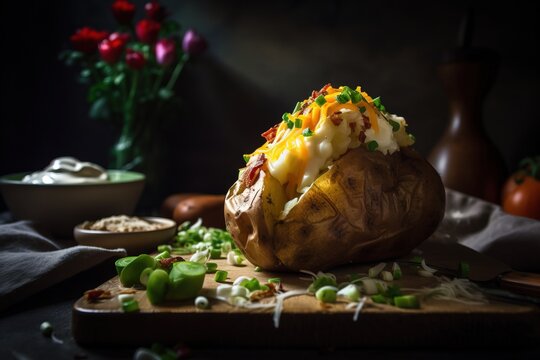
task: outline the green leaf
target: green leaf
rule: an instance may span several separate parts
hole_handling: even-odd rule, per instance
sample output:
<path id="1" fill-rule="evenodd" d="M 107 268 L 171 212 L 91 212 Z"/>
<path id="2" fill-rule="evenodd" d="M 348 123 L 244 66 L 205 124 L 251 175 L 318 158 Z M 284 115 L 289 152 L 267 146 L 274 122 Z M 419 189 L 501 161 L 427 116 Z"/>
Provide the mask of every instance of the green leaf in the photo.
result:
<path id="1" fill-rule="evenodd" d="M 174 96 L 174 92 L 166 88 L 162 88 L 161 90 L 160 88 L 158 95 L 161 99 L 166 100 L 168 100 Z"/>
<path id="2" fill-rule="evenodd" d="M 107 119 L 111 116 L 110 111 L 107 100 L 105 97 L 104 97 L 97 99 L 91 106 L 89 112 L 89 116 L 93 119 L 101 119 L 99 120 Z"/>
<path id="3" fill-rule="evenodd" d="M 114 78 L 114 84 L 116 85 L 120 85 L 125 79 L 125 74 L 122 73 L 118 75 Z"/>

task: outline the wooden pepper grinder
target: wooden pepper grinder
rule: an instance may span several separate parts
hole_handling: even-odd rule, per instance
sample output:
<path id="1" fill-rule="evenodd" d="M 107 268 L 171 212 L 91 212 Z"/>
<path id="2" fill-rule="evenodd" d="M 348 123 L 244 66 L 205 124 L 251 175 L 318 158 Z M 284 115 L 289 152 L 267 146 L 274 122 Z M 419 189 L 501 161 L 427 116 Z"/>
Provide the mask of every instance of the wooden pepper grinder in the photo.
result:
<path id="1" fill-rule="evenodd" d="M 437 71 L 449 100 L 450 116 L 448 126 L 443 136 L 432 151 L 428 159 L 439 173 L 445 186 L 498 204 L 501 189 L 505 176 L 504 164 L 498 151 L 485 132 L 482 120 L 482 111 L 483 101 L 494 81 L 498 67 L 499 57 L 495 51 L 488 49 L 470 47 L 473 15 L 470 9 L 465 18 L 460 33 L 460 42 L 461 46 L 445 53 L 442 61 L 438 66 Z"/>

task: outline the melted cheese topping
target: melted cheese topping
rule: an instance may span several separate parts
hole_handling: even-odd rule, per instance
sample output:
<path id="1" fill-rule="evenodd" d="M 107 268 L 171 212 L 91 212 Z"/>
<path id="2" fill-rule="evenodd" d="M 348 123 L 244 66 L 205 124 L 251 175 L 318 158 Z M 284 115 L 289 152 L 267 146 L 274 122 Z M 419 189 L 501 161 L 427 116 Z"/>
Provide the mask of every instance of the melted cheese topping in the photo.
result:
<path id="1" fill-rule="evenodd" d="M 415 141 L 406 131 L 406 119 L 385 112 L 384 107 L 376 106 L 376 101 L 358 87 L 354 90 L 343 86 L 336 88 L 328 85 L 302 102 L 301 108 L 290 114 L 286 114 L 286 119 L 278 126 L 275 138 L 263 145 L 250 155 L 252 160 L 256 154 L 266 154 L 268 172 L 285 187 L 290 199 L 306 191 L 321 173 L 348 150 L 361 146 L 365 146 L 372 150 L 388 154 L 398 151 L 400 147 L 412 145 Z M 339 102 L 337 97 L 345 94 L 350 99 L 344 102 L 342 97 Z M 300 127 L 293 126 L 295 122 L 301 122 Z"/>

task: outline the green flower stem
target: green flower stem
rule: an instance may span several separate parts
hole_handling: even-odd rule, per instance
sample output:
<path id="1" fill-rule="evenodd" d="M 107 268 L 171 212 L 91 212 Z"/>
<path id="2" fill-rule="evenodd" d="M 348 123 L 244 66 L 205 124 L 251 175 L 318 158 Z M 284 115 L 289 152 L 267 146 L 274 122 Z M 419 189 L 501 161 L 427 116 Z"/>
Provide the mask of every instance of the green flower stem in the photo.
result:
<path id="1" fill-rule="evenodd" d="M 173 71 L 173 72 L 165 88 L 171 92 L 185 64 L 189 58 L 188 54 L 184 53 L 180 60 Z"/>
<path id="2" fill-rule="evenodd" d="M 116 162 L 115 164 L 116 168 L 121 169 L 131 160 L 130 151 L 133 151 L 132 144 L 133 146 L 133 122 L 135 115 L 135 95 L 136 95 L 139 78 L 139 71 L 134 71 L 130 90 L 127 98 L 124 103 L 124 123 L 119 140 L 115 147 Z"/>

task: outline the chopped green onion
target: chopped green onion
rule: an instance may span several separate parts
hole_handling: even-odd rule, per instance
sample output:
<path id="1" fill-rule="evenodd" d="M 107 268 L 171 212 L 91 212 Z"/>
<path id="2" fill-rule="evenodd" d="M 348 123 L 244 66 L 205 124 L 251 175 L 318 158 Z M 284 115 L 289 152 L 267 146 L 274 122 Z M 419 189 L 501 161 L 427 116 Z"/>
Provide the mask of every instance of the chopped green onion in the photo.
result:
<path id="1" fill-rule="evenodd" d="M 313 135 L 313 132 L 308 128 L 307 128 L 303 130 L 302 135 L 305 137 L 309 137 Z"/>
<path id="2" fill-rule="evenodd" d="M 352 285 L 354 284 L 350 284 L 345 287 L 337 292 L 337 296 L 342 296 L 353 302 L 358 302 L 358 301 L 360 297 L 360 293 L 357 287 L 358 286 Z"/>
<path id="3" fill-rule="evenodd" d="M 125 287 L 131 287 L 140 284 L 140 276 L 142 271 L 147 268 L 152 268 L 152 269 L 156 267 L 156 260 L 152 257 L 146 254 L 141 254 L 131 261 L 125 267 L 121 272 L 120 276 L 120 280 L 121 284 Z"/>
<path id="4" fill-rule="evenodd" d="M 215 272 L 214 280 L 217 282 L 225 282 L 227 278 L 228 274 L 228 272 L 227 271 L 219 270 Z"/>
<path id="5" fill-rule="evenodd" d="M 392 127 L 393 131 L 393 132 L 397 132 L 400 128 L 400 124 L 397 122 L 391 119 L 388 119 L 388 121 Z"/>
<path id="6" fill-rule="evenodd" d="M 403 308 L 416 309 L 420 307 L 420 305 L 418 297 L 414 295 L 404 295 L 402 296 L 398 296 L 394 297 L 394 303 L 396 307 Z"/>
<path id="7" fill-rule="evenodd" d="M 217 271 L 218 265 L 217 263 L 209 262 L 208 261 L 205 265 L 207 270 L 205 271 L 208 273 L 213 273 Z"/>
<path id="8" fill-rule="evenodd" d="M 416 139 L 414 135 L 412 134 L 408 134 L 409 138 L 414 142 L 416 142 Z"/>
<path id="9" fill-rule="evenodd" d="M 239 285 L 233 285 L 233 286 L 231 289 L 231 297 L 240 297 L 247 298 L 249 295 L 249 291 L 246 287 Z"/>
<path id="10" fill-rule="evenodd" d="M 393 281 L 393 276 L 391 272 L 387 271 L 382 271 L 381 274 L 381 278 L 385 281 Z"/>
<path id="11" fill-rule="evenodd" d="M 384 304 L 388 304 L 388 299 L 384 296 L 380 294 L 376 294 L 371 297 L 371 300 L 375 303 Z"/>
<path id="12" fill-rule="evenodd" d="M 170 258 L 170 254 L 169 250 L 164 250 L 154 257 L 154 259 L 158 261 L 162 259 L 169 258 Z"/>
<path id="13" fill-rule="evenodd" d="M 380 97 L 376 97 L 378 98 L 373 99 L 373 104 L 378 110 L 382 112 L 386 112 L 384 105 L 382 105 Z"/>
<path id="14" fill-rule="evenodd" d="M 47 322 L 42 322 L 40 325 L 40 330 L 43 335 L 47 337 L 49 337 L 51 336 L 53 332 L 53 328 L 51 324 L 50 323 L 46 321 Z"/>
<path id="15" fill-rule="evenodd" d="M 324 105 L 327 102 L 324 96 L 325 95 L 319 95 L 315 100 L 316 103 L 320 106 Z"/>
<path id="16" fill-rule="evenodd" d="M 146 294 L 151 304 L 158 304 L 163 302 L 165 298 L 169 285 L 169 275 L 166 271 L 161 269 L 157 269 L 150 274 L 147 284 Z"/>
<path id="17" fill-rule="evenodd" d="M 374 140 L 367 142 L 367 147 L 369 151 L 373 152 L 374 151 L 378 148 L 378 142 Z"/>
<path id="18" fill-rule="evenodd" d="M 266 285 L 261 285 L 260 288 L 261 291 L 268 291 L 269 289 L 270 288 Z"/>
<path id="19" fill-rule="evenodd" d="M 115 265 L 118 275 L 120 275 L 123 269 L 137 257 L 138 256 L 128 256 L 119 259 L 115 261 Z"/>
<path id="20" fill-rule="evenodd" d="M 204 264 L 208 259 L 209 258 L 209 254 L 208 250 L 204 250 L 202 251 L 198 251 L 194 253 L 191 257 L 189 261 L 191 262 Z"/>
<path id="21" fill-rule="evenodd" d="M 222 252 L 220 248 L 212 248 L 210 251 L 210 258 L 213 259 L 217 259 L 221 258 L 221 256 Z"/>
<path id="22" fill-rule="evenodd" d="M 277 284 L 281 283 L 281 279 L 279 278 L 270 278 L 267 281 L 268 283 L 272 283 Z"/>
<path id="23" fill-rule="evenodd" d="M 422 257 L 418 256 L 414 256 L 411 260 L 410 258 L 410 262 L 415 264 L 420 265 L 421 263 L 424 259 Z"/>
<path id="24" fill-rule="evenodd" d="M 255 272 L 261 272 L 262 270 L 260 266 L 256 266 L 254 269 Z"/>
<path id="25" fill-rule="evenodd" d="M 295 128 L 301 128 L 302 126 L 302 119 L 298 118 L 296 118 L 294 124 Z"/>
<path id="26" fill-rule="evenodd" d="M 198 295 L 203 286 L 206 272 L 206 266 L 200 263 L 186 261 L 184 262 L 179 262 L 173 263 L 171 271 L 169 274 L 169 287 L 167 293 L 167 299 L 174 300 L 181 300 L 193 298 Z"/>
<path id="27" fill-rule="evenodd" d="M 302 106 L 302 102 L 297 102 L 294 109 L 292 113 L 294 114 L 295 113 L 300 110 Z"/>
<path id="28" fill-rule="evenodd" d="M 437 272 L 437 270 L 428 266 L 425 261 L 425 259 L 424 258 L 421 262 L 420 266 L 421 266 L 423 270 L 433 273 Z"/>
<path id="29" fill-rule="evenodd" d="M 160 253 L 164 252 L 165 251 L 172 252 L 172 246 L 167 244 L 162 244 L 157 247 L 157 251 Z"/>
<path id="30" fill-rule="evenodd" d="M 249 290 L 251 292 L 258 290 L 260 290 L 260 283 L 256 278 L 252 278 L 252 279 L 246 282 L 243 286 Z"/>
<path id="31" fill-rule="evenodd" d="M 361 94 L 358 92 L 354 90 L 350 93 L 351 102 L 354 104 L 358 103 L 359 102 L 363 99 Z"/>
<path id="32" fill-rule="evenodd" d="M 146 268 L 141 272 L 139 280 L 142 285 L 146 286 L 148 282 L 148 280 L 151 274 L 154 270 L 151 268 Z"/>
<path id="33" fill-rule="evenodd" d="M 392 268 L 392 273 L 393 277 L 395 280 L 399 280 L 402 276 L 401 268 L 397 262 L 394 262 Z"/>
<path id="34" fill-rule="evenodd" d="M 126 301 L 121 303 L 122 309 L 125 312 L 135 312 L 139 311 L 139 305 L 137 300 L 133 299 L 133 300 Z"/>
<path id="35" fill-rule="evenodd" d="M 295 123 L 293 121 L 289 120 L 287 122 L 287 127 L 288 129 L 292 129 L 293 128 Z"/>
<path id="36" fill-rule="evenodd" d="M 368 270 L 368 276 L 371 278 L 376 278 L 379 274 L 385 268 L 386 264 L 387 263 L 382 262 L 377 265 L 373 267 Z"/>
<path id="37" fill-rule="evenodd" d="M 203 296 L 199 296 L 195 298 L 194 305 L 195 305 L 197 309 L 208 309 L 209 307 L 209 302 L 207 298 Z"/>
<path id="38" fill-rule="evenodd" d="M 321 288 L 325 286 L 328 286 L 337 287 L 336 279 L 332 277 L 325 274 L 323 274 L 316 277 L 311 284 L 308 289 L 309 292 L 314 293 Z"/>
<path id="39" fill-rule="evenodd" d="M 244 286 L 251 278 L 247 276 L 239 276 L 238 279 L 237 277 L 233 283 L 233 285 L 237 285 Z"/>
<path id="40" fill-rule="evenodd" d="M 324 303 L 332 303 L 336 302 L 337 298 L 337 288 L 332 286 L 323 286 L 315 293 L 315 297 L 320 301 Z"/>
<path id="41" fill-rule="evenodd" d="M 132 300 L 134 299 L 134 295 L 132 294 L 119 294 L 117 297 L 117 298 L 120 303 Z"/>
<path id="42" fill-rule="evenodd" d="M 397 296 L 401 296 L 402 294 L 400 287 L 396 285 L 390 285 L 383 291 L 383 295 L 390 298 L 393 298 Z"/>
<path id="43" fill-rule="evenodd" d="M 246 259 L 241 255 L 236 255 L 238 254 L 234 251 L 230 251 L 227 255 L 227 263 L 231 265 L 237 266 L 241 266 L 243 261 Z"/>
<path id="44" fill-rule="evenodd" d="M 249 162 L 250 158 L 250 156 L 245 154 L 244 153 L 243 158 L 244 162 L 247 164 Z"/>
<path id="45" fill-rule="evenodd" d="M 360 112 L 364 113 L 366 111 L 366 107 L 364 106 L 363 106 L 359 108 Z"/>
<path id="46" fill-rule="evenodd" d="M 350 99 L 349 95 L 345 94 L 340 94 L 336 96 L 336 100 L 340 103 L 343 104 L 347 103 Z"/>
<path id="47" fill-rule="evenodd" d="M 459 262 L 458 273 L 458 277 L 467 279 L 469 278 L 470 270 L 470 265 L 466 262 L 461 261 Z"/>
<path id="48" fill-rule="evenodd" d="M 288 118 L 289 114 L 288 113 L 284 113 L 282 116 L 282 120 L 285 122 L 289 121 L 289 116 Z"/>
<path id="49" fill-rule="evenodd" d="M 379 285 L 379 281 L 372 279 L 365 279 L 361 281 L 363 289 L 363 290 L 367 295 L 371 295 L 376 294 L 379 292 L 377 285 Z"/>

